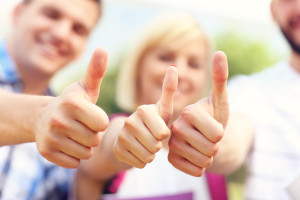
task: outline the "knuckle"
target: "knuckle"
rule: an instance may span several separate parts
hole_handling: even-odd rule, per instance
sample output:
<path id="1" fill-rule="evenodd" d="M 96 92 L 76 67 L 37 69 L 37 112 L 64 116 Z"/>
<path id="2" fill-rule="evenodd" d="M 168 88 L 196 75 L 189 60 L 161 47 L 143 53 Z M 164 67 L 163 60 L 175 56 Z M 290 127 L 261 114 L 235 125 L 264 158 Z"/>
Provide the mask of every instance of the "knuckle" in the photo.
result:
<path id="1" fill-rule="evenodd" d="M 167 128 L 166 129 L 165 128 L 161 134 L 161 139 L 163 139 L 168 138 L 171 134 L 170 130 Z"/>
<path id="2" fill-rule="evenodd" d="M 88 148 L 87 151 L 86 149 L 83 155 L 82 159 L 87 159 L 91 158 L 91 157 L 93 153 L 93 152 L 92 148 Z"/>
<path id="3" fill-rule="evenodd" d="M 170 137 L 168 144 L 170 149 L 175 150 L 181 149 L 180 148 L 180 147 L 179 143 L 176 138 L 172 136 L 173 137 Z"/>
<path id="4" fill-rule="evenodd" d="M 50 147 L 54 147 L 58 148 L 60 143 L 59 141 L 54 135 L 50 134 L 46 134 L 45 137 L 45 141 L 44 141 L 47 146 Z M 50 150 L 49 148 L 46 149 Z"/>
<path id="5" fill-rule="evenodd" d="M 51 160 L 49 161 L 53 160 L 53 153 L 49 150 L 51 149 L 44 148 L 40 148 L 39 151 L 42 156 L 48 160 Z"/>
<path id="6" fill-rule="evenodd" d="M 146 163 L 138 163 L 140 164 L 136 164 L 135 167 L 141 169 L 145 167 L 146 165 Z"/>
<path id="7" fill-rule="evenodd" d="M 151 153 L 155 153 L 159 151 L 162 147 L 162 142 L 160 141 L 158 142 L 152 146 Z"/>
<path id="8" fill-rule="evenodd" d="M 216 143 L 212 146 L 211 151 L 211 155 L 209 156 L 215 156 L 219 150 L 219 145 L 220 144 Z"/>
<path id="9" fill-rule="evenodd" d="M 139 116 L 144 116 L 145 115 L 145 111 L 146 113 L 149 106 L 147 105 L 142 105 L 138 107 L 136 111 Z"/>
<path id="10" fill-rule="evenodd" d="M 119 145 L 115 145 L 113 149 L 114 153 L 116 156 L 118 160 L 122 162 L 122 156 L 121 156 L 123 151 L 122 150 Z"/>
<path id="11" fill-rule="evenodd" d="M 213 142 L 218 142 L 223 138 L 224 134 L 224 132 L 222 124 L 219 123 L 219 124 L 213 134 L 214 135 L 213 140 Z"/>
<path id="12" fill-rule="evenodd" d="M 121 133 L 120 133 L 117 138 L 117 140 L 116 144 L 125 144 L 129 143 L 129 140 L 127 136 L 125 135 L 127 134 Z"/>
<path id="13" fill-rule="evenodd" d="M 200 177 L 204 174 L 205 170 L 204 168 L 199 168 L 199 170 L 197 170 L 192 174 L 190 174 L 196 177 Z"/>
<path id="14" fill-rule="evenodd" d="M 72 169 L 78 168 L 79 164 L 80 164 L 80 160 L 78 159 L 74 160 L 72 163 L 68 163 L 68 167 L 67 165 L 66 168 L 74 168 Z"/>
<path id="15" fill-rule="evenodd" d="M 129 118 L 125 119 L 124 126 L 125 128 L 134 129 L 135 129 L 135 123 L 133 118 L 131 117 L 127 117 Z"/>
<path id="16" fill-rule="evenodd" d="M 151 163 L 155 158 L 155 154 L 152 154 L 148 156 L 147 157 L 145 160 L 146 163 Z"/>
<path id="17" fill-rule="evenodd" d="M 67 96 L 62 100 L 61 105 L 63 107 L 74 109 L 79 109 L 80 107 L 80 105 L 77 100 L 70 96 Z"/>
<path id="18" fill-rule="evenodd" d="M 179 124 L 180 123 L 174 122 L 176 123 L 173 123 L 171 127 L 172 135 L 173 136 L 181 138 L 184 137 L 184 132 Z"/>
<path id="19" fill-rule="evenodd" d="M 188 106 L 184 108 L 182 112 L 182 116 L 185 120 L 189 121 L 194 119 L 193 110 L 192 106 Z"/>
<path id="20" fill-rule="evenodd" d="M 107 116 L 105 117 L 103 117 L 101 121 L 101 123 L 99 123 L 98 131 L 104 131 L 108 128 L 109 124 L 109 120 Z"/>
<path id="21" fill-rule="evenodd" d="M 99 134 L 101 133 L 95 133 L 95 136 L 93 140 L 92 139 L 91 147 L 96 147 L 101 143 L 102 139 L 101 135 Z"/>
<path id="22" fill-rule="evenodd" d="M 66 125 L 60 117 L 56 116 L 52 116 L 50 119 L 49 124 L 50 130 L 61 129 L 63 129 L 67 127 Z"/>
<path id="23" fill-rule="evenodd" d="M 206 160 L 204 161 L 202 166 L 203 168 L 207 168 L 211 166 L 213 161 L 213 157 L 209 157 L 208 159 L 204 159 Z"/>

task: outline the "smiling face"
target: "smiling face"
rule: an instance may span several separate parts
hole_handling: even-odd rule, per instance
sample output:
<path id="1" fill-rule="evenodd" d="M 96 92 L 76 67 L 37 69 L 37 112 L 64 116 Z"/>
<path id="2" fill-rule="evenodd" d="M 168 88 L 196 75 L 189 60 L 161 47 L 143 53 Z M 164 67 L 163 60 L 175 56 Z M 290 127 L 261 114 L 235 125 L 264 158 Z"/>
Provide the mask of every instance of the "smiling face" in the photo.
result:
<path id="1" fill-rule="evenodd" d="M 271 9 L 272 15 L 274 19 L 278 24 L 293 50 L 298 54 L 300 54 L 300 0 L 273 0 L 271 4 Z"/>
<path id="2" fill-rule="evenodd" d="M 51 76 L 78 56 L 82 52 L 90 32 L 97 22 L 100 14 L 99 4 L 91 0 L 33 0 L 29 2 L 21 4 L 14 10 L 14 30 L 11 38 L 10 39 L 10 52 L 17 65 L 28 71 L 37 72 L 46 76 Z"/>
<path id="3" fill-rule="evenodd" d="M 179 76 L 178 88 L 175 94 L 174 103 L 174 114 L 178 115 L 184 107 L 197 101 L 206 94 L 208 86 L 208 63 L 207 55 L 208 50 L 202 39 L 197 39 L 188 42 L 180 47 L 175 49 L 165 45 L 153 48 L 147 51 L 144 55 L 139 66 L 137 90 L 139 104 L 152 104 L 157 102 L 161 95 L 162 85 L 166 70 L 170 65 L 174 65 L 178 68 Z"/>

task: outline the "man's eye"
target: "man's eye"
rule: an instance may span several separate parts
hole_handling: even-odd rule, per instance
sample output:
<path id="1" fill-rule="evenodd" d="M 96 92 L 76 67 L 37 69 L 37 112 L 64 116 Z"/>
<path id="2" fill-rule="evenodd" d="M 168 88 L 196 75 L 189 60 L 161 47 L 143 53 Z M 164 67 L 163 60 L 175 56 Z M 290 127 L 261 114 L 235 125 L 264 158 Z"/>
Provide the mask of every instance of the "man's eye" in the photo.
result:
<path id="1" fill-rule="evenodd" d="M 88 32 L 86 28 L 80 25 L 74 25 L 73 29 L 75 33 L 79 35 L 84 36 L 88 34 Z"/>
<path id="2" fill-rule="evenodd" d="M 47 9 L 43 11 L 44 15 L 47 17 L 51 19 L 55 19 L 53 20 L 59 19 L 60 15 L 59 12 L 55 11 L 56 10 Z"/>

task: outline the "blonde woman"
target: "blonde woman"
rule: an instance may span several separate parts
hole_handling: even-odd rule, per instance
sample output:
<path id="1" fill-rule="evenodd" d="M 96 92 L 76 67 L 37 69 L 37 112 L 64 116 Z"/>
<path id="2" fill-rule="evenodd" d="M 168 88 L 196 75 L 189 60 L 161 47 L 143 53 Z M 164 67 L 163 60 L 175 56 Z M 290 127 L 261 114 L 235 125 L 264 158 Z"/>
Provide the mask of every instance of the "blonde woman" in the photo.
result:
<path id="1" fill-rule="evenodd" d="M 227 61 L 225 55 L 221 52 L 216 53 L 213 62 L 213 88 L 209 98 L 205 98 L 210 88 L 210 65 L 211 49 L 209 40 L 195 19 L 186 14 L 172 14 L 160 16 L 149 25 L 131 48 L 121 69 L 117 90 L 117 101 L 119 105 L 126 113 L 118 114 L 111 116 L 110 125 L 105 134 L 100 148 L 95 151 L 93 157 L 82 165 L 78 172 L 77 183 L 77 198 L 98 198 L 99 192 L 117 193 L 112 196 L 103 195 L 103 199 L 140 199 L 144 198 L 161 199 L 184 199 L 188 200 L 211 199 L 227 199 L 224 184 L 224 177 L 216 176 L 211 179 L 213 175 L 194 177 L 184 173 L 173 167 L 168 160 L 168 154 L 169 150 L 168 141 L 171 133 L 170 128 L 177 118 L 189 110 L 187 106 L 196 103 L 203 108 L 203 121 L 215 121 L 204 126 L 202 134 L 208 139 L 203 145 L 203 157 L 199 159 L 197 164 L 201 163 L 203 168 L 199 171 L 198 176 L 204 174 L 204 168 L 211 166 L 212 158 L 218 150 L 218 141 L 222 138 L 223 128 L 220 128 L 220 123 L 212 117 L 216 113 L 220 96 L 226 100 Z M 225 124 L 229 113 L 224 112 Z M 103 191 L 98 190 L 101 184 Z M 224 109 L 228 111 L 228 106 Z"/>

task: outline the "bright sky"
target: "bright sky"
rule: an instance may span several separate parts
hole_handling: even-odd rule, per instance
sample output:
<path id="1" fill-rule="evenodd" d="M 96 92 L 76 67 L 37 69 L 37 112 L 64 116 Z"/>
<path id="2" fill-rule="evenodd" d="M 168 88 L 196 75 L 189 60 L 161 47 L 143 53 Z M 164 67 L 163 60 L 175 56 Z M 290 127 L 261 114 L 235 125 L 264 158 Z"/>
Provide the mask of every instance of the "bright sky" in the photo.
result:
<path id="1" fill-rule="evenodd" d="M 186 10 L 196 11 L 202 14 L 210 15 L 230 19 L 243 21 L 258 24 L 264 24 L 262 25 L 270 24 L 272 21 L 270 15 L 269 8 L 270 0 L 106 0 L 109 2 L 128 2 L 134 4 L 146 4 L 150 5 L 159 6 L 178 8 Z"/>
<path id="2" fill-rule="evenodd" d="M 146 5 L 154 7 L 166 8 L 179 9 L 186 10 L 199 13 L 202 15 L 212 16 L 225 19 L 233 20 L 267 26 L 272 24 L 269 9 L 270 0 L 205 0 L 105 0 L 104 2 L 107 4 L 120 3 L 126 3 L 129 5 Z M 10 20 L 9 15 L 11 10 L 16 3 L 21 0 L 0 0 L 0 11 L 1 15 L 0 20 L 0 36 L 2 36 L 8 31 L 6 31 L 10 24 Z"/>
<path id="3" fill-rule="evenodd" d="M 152 17 L 161 12 L 172 10 L 182 10 L 187 11 L 197 16 L 202 26 L 206 29 L 209 34 L 213 35 L 225 27 L 238 26 L 238 30 L 243 31 L 253 37 L 260 37 L 279 47 L 275 49 L 281 49 L 282 44 L 281 35 L 274 31 L 275 27 L 271 19 L 269 9 L 270 0 L 104 0 L 104 14 L 98 27 L 94 30 L 86 49 L 81 59 L 56 76 L 54 80 L 58 80 L 62 77 L 71 70 L 76 73 L 82 72 L 85 68 L 83 68 L 88 62 L 93 50 L 97 47 L 101 46 L 107 49 L 110 55 L 110 62 L 114 56 L 119 54 L 122 49 L 133 37 Z M 15 4 L 21 0 L 0 0 L 0 38 L 4 38 L 9 29 L 11 21 L 10 13 Z"/>

